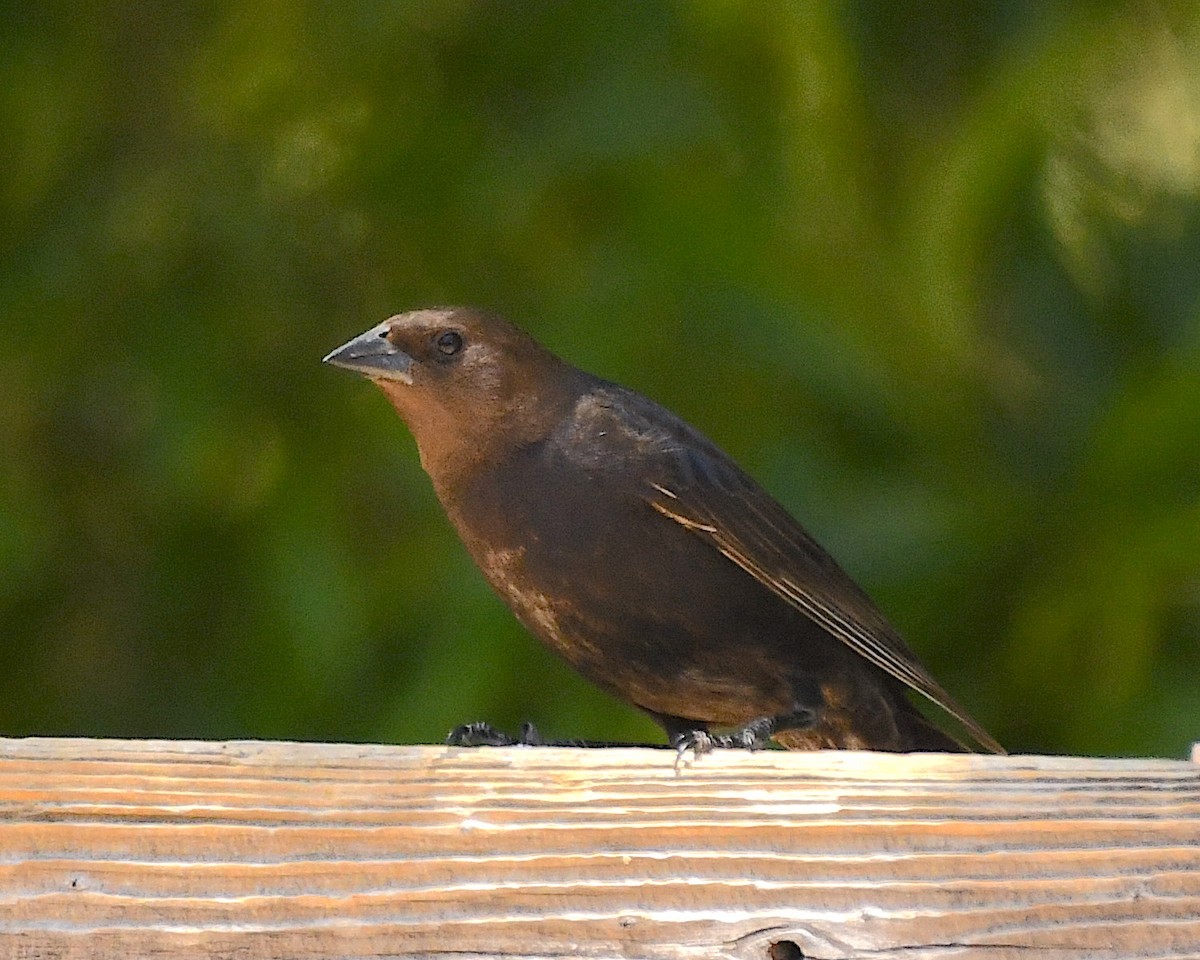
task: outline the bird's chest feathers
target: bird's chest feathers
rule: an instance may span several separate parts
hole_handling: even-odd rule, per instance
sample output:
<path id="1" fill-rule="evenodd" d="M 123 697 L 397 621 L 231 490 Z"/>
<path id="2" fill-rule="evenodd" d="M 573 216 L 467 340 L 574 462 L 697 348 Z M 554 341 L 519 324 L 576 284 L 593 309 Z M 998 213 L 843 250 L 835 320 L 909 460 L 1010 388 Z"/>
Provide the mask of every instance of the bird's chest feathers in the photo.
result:
<path id="1" fill-rule="evenodd" d="M 566 636 L 578 647 L 582 627 L 596 616 L 594 597 L 574 572 L 590 563 L 604 537 L 599 532 L 606 524 L 602 499 L 596 496 L 595 481 L 582 469 L 557 463 L 541 449 L 529 448 L 457 492 L 446 508 L 458 533 L 491 586 L 507 602 L 527 627 L 573 662 L 586 653 L 584 649 L 562 650 Z"/>
<path id="2" fill-rule="evenodd" d="M 443 502 L 457 530 L 486 573 L 485 555 L 496 551 L 505 556 L 521 553 L 521 571 L 568 558 L 593 544 L 597 513 L 603 509 L 598 484 L 588 471 L 555 455 L 553 449 L 544 444 L 533 444 L 522 448 L 485 470 L 476 471 L 470 482 L 459 485 Z M 509 570 L 513 563 L 504 561 L 499 567 Z"/>

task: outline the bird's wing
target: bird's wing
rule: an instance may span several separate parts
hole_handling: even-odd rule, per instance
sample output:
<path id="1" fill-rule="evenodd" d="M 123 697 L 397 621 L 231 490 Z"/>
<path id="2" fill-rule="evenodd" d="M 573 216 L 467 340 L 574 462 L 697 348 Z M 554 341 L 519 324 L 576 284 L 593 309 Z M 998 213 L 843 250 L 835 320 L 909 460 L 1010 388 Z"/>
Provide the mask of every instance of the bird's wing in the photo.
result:
<path id="1" fill-rule="evenodd" d="M 611 412 L 625 429 L 614 431 L 639 440 L 640 461 L 650 468 L 641 495 L 653 509 L 705 540 L 759 582 L 867 660 L 935 703 L 960 721 L 984 749 L 1003 754 L 1003 748 L 929 674 L 873 602 L 783 507 L 714 445 L 688 425 L 655 405 L 652 411 L 618 404 Z"/>

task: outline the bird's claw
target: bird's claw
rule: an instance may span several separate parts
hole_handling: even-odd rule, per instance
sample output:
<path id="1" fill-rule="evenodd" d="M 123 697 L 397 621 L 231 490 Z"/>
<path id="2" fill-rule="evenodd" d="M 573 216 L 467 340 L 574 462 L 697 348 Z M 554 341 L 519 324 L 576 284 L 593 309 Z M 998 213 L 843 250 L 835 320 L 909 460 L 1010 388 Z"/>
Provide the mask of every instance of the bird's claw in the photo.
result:
<path id="1" fill-rule="evenodd" d="M 519 737 L 514 737 L 497 729 L 487 722 L 472 722 L 455 727 L 447 736 L 445 742 L 449 746 L 478 747 L 485 746 L 496 747 L 522 745 L 529 746 L 541 746 L 544 741 L 535 726 L 528 722 L 522 724 Z"/>
<path id="2" fill-rule="evenodd" d="M 522 723 L 520 735 L 518 741 L 520 745 L 533 746 L 544 746 L 545 742 L 540 733 L 532 722 L 527 721 Z"/>
<path id="3" fill-rule="evenodd" d="M 712 751 L 720 738 L 716 737 L 701 729 L 683 731 L 672 738 L 672 746 L 681 758 L 690 751 L 695 757 Z"/>
<path id="4" fill-rule="evenodd" d="M 486 722 L 473 722 L 458 726 L 449 732 L 445 741 L 447 745 L 467 747 L 492 746 L 504 746 L 513 745 L 516 741 L 510 736 L 498 730 Z"/>
<path id="5" fill-rule="evenodd" d="M 772 717 L 762 717 L 751 722 L 741 729 L 730 734 L 712 734 L 702 729 L 686 730 L 672 737 L 672 745 L 677 752 L 676 765 L 677 770 L 688 754 L 692 754 L 693 759 L 717 749 L 740 749 L 754 751 L 767 747 L 772 736 L 778 728 L 777 719 Z"/>
<path id="6" fill-rule="evenodd" d="M 742 729 L 729 736 L 720 738 L 729 742 L 719 745 L 738 748 L 754 751 L 765 748 L 769 745 L 771 738 L 778 729 L 777 719 L 773 717 L 761 717 L 748 724 Z"/>
<path id="7" fill-rule="evenodd" d="M 671 737 L 671 745 L 676 751 L 674 769 L 677 775 L 685 761 L 689 762 L 713 750 L 715 745 L 713 736 L 703 729 L 694 729 L 680 732 Z M 687 758 L 690 751 L 692 758 Z"/>

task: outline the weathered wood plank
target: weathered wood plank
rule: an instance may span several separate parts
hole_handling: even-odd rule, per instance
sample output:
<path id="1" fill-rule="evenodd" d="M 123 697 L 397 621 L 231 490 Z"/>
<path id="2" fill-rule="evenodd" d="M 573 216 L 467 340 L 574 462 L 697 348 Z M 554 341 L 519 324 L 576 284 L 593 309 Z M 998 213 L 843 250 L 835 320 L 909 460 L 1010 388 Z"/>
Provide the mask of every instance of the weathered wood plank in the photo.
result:
<path id="1" fill-rule="evenodd" d="M 675 771 L 671 752 L 653 750 L 467 749 L 271 743 L 160 742 L 32 739 L 0 741 L 0 957 L 253 957 L 512 956 L 767 958 L 774 943 L 777 956 L 837 958 L 1200 957 L 1200 766 L 1174 761 L 837 753 L 716 753 Z"/>

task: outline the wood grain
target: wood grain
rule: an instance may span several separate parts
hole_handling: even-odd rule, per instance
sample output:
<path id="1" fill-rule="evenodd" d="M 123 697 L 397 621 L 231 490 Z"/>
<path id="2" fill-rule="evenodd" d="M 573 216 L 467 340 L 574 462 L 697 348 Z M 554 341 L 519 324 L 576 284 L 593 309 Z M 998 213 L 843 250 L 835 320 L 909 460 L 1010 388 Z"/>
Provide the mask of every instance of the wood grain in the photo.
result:
<path id="1" fill-rule="evenodd" d="M 170 742 L 31 739 L 0 741 L 0 957 L 470 957 L 819 958 L 1200 957 L 1200 766 L 1180 761 L 834 753 L 718 753 L 675 769 L 671 752 L 646 749 L 468 749 L 247 742 Z"/>

